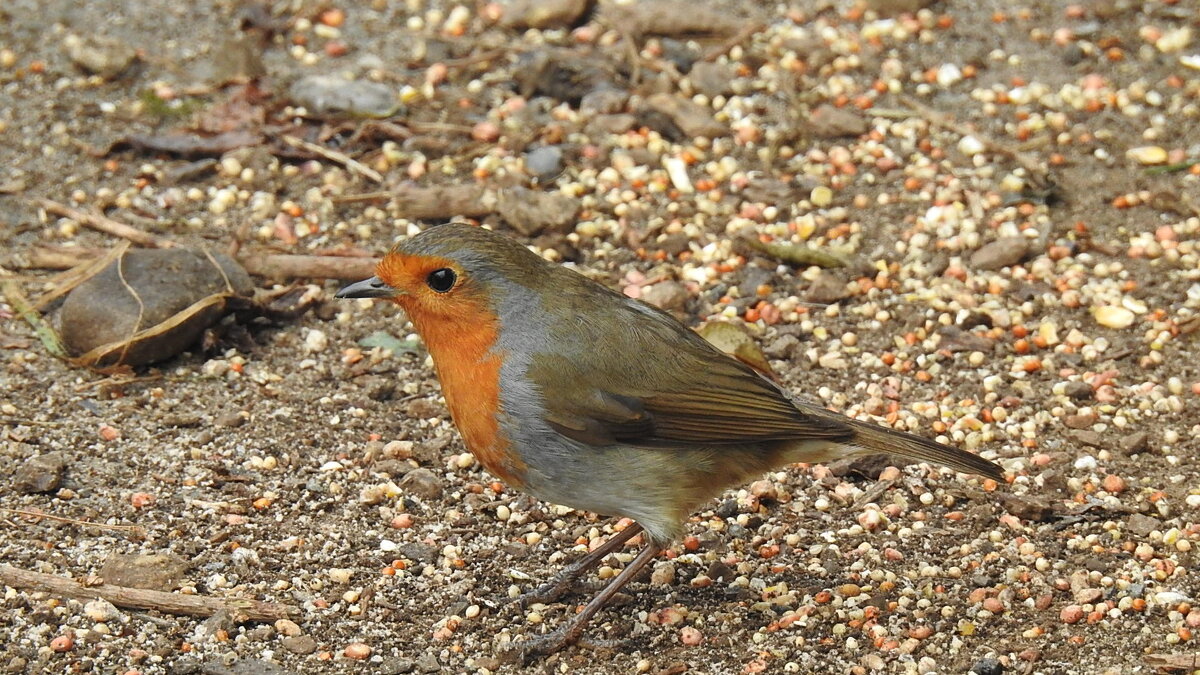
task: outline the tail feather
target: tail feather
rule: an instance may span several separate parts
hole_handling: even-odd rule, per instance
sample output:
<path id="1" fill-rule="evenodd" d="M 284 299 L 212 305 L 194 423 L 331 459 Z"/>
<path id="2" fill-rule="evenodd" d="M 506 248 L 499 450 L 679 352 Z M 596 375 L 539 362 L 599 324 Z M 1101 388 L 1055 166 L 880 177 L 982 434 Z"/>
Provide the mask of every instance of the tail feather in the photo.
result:
<path id="1" fill-rule="evenodd" d="M 975 474 L 1004 482 L 1004 473 L 999 466 L 972 453 L 919 436 L 874 424 L 847 419 L 854 432 L 853 438 L 845 441 L 848 445 L 859 447 L 863 454 L 881 453 L 900 456 L 911 460 L 939 464 L 961 472 Z"/>

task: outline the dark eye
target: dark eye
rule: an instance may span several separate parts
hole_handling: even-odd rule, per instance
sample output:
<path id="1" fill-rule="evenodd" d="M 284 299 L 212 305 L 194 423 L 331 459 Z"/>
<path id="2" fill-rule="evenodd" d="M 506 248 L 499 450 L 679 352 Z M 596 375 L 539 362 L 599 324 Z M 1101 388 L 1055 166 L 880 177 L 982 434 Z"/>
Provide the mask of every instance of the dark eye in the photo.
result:
<path id="1" fill-rule="evenodd" d="M 455 272 L 448 268 L 440 268 L 430 273 L 426 280 L 427 285 L 436 292 L 444 293 L 452 289 L 457 279 Z"/>

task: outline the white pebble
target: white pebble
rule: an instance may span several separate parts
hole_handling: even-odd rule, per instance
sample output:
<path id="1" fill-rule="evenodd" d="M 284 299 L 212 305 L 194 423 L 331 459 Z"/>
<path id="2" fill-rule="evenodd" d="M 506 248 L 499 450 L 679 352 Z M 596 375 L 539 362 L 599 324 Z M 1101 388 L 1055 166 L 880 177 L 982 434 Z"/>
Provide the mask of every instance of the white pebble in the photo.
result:
<path id="1" fill-rule="evenodd" d="M 311 353 L 318 353 L 327 349 L 328 345 L 328 338 L 324 332 L 316 329 L 309 329 L 305 337 L 305 351 Z"/>

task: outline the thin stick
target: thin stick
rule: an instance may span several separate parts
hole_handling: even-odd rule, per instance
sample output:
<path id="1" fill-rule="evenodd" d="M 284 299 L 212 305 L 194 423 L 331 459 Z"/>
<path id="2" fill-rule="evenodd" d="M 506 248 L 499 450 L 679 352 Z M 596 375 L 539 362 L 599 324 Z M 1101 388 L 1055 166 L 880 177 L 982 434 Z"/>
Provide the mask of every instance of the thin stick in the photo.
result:
<path id="1" fill-rule="evenodd" d="M 293 136 L 283 135 L 282 140 L 290 146 L 306 150 L 332 161 L 343 165 L 351 171 L 378 183 L 383 183 L 383 176 L 373 169 L 342 153 L 327 148 L 323 146 L 300 139 Z"/>
<path id="2" fill-rule="evenodd" d="M 359 257 L 331 256 L 280 255 L 248 256 L 239 260 L 248 273 L 254 276 L 274 279 L 297 278 L 314 278 L 333 279 L 345 281 L 359 280 L 372 276 L 379 261 L 375 258 Z"/>
<path id="3" fill-rule="evenodd" d="M 507 48 L 498 48 L 473 55 L 455 59 L 449 59 L 442 62 L 447 68 L 459 68 L 483 62 L 490 61 L 508 54 L 510 50 Z"/>
<path id="4" fill-rule="evenodd" d="M 440 133 L 444 132 L 466 134 L 472 133 L 473 129 L 471 126 L 448 123 L 412 121 L 407 121 L 407 126 L 420 133 Z"/>
<path id="5" fill-rule="evenodd" d="M 394 196 L 392 192 L 382 191 L 342 195 L 335 195 L 330 198 L 331 202 L 339 204 L 367 202 L 376 202 L 385 201 Z"/>
<path id="6" fill-rule="evenodd" d="M 144 528 L 136 525 L 114 525 L 76 519 L 37 511 L 21 509 L 15 509 L 0 507 L 0 511 L 26 517 L 38 519 L 44 519 L 94 528 L 127 531 L 136 534 L 144 533 Z"/>
<path id="7" fill-rule="evenodd" d="M 126 241 L 111 249 L 105 254 L 90 261 L 82 263 L 72 268 L 52 289 L 41 296 L 34 304 L 34 308 L 40 311 L 59 298 L 64 296 L 79 285 L 90 279 L 114 260 L 121 258 L 130 246 L 130 242 Z"/>
<path id="8" fill-rule="evenodd" d="M 270 621 L 299 616 L 300 609 L 282 604 L 243 598 L 219 598 L 109 585 L 88 586 L 69 578 L 23 570 L 7 565 L 0 565 L 0 583 L 13 587 L 46 592 L 61 596 L 84 599 L 103 599 L 119 607 L 142 610 L 152 610 L 170 614 L 206 617 L 226 610 L 236 622 L 254 621 Z"/>
<path id="9" fill-rule="evenodd" d="M 50 354 L 58 358 L 67 358 L 67 351 L 58 333 L 41 315 L 31 304 L 21 289 L 19 283 L 9 278 L 5 278 L 0 284 L 0 289 L 13 309 L 33 328 L 39 339 Z M 10 273 L 0 267 L 0 277 L 8 277 Z"/>
<path id="10" fill-rule="evenodd" d="M 266 255 L 245 254 L 238 259 L 250 275 L 277 279 L 302 278 L 349 280 L 358 280 L 371 276 L 378 262 L 377 258 L 343 256 L 270 254 Z M 43 247 L 36 247 L 29 252 L 27 267 L 42 269 L 69 269 L 105 254 L 103 249 L 67 247 Z"/>
<path id="11" fill-rule="evenodd" d="M 99 214 L 94 214 L 74 209 L 62 204 L 46 199 L 39 199 L 38 204 L 49 213 L 69 218 L 95 230 L 126 239 L 136 244 L 152 248 L 170 248 L 176 246 L 175 242 L 141 230 L 129 225 L 111 219 Z"/>
<path id="12" fill-rule="evenodd" d="M 765 25 L 760 23 L 750 23 L 737 32 L 736 34 L 724 42 L 710 50 L 701 57 L 700 61 L 710 62 L 715 61 L 722 56 L 737 46 L 757 33 L 765 29 Z"/>

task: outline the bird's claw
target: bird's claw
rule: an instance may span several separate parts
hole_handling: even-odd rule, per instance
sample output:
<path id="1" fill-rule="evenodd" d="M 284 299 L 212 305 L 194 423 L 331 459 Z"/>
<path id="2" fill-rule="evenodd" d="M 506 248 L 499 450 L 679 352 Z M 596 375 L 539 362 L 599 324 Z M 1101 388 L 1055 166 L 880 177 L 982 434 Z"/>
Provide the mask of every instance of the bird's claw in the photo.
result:
<path id="1" fill-rule="evenodd" d="M 507 663 L 519 665 L 527 665 L 537 658 L 551 655 L 579 641 L 582 631 L 582 626 L 572 622 L 549 633 L 541 635 L 510 645 L 499 654 L 501 660 Z"/>

